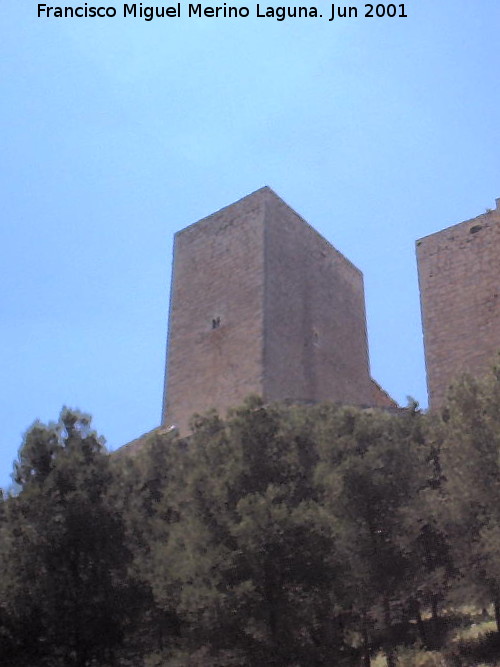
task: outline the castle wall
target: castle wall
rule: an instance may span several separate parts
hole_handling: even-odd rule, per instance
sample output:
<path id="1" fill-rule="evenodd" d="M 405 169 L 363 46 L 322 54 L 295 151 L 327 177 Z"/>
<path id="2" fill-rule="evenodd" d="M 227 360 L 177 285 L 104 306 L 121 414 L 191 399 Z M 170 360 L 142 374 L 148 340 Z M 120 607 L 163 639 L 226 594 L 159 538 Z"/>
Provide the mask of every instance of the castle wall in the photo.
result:
<path id="1" fill-rule="evenodd" d="M 465 372 L 479 377 L 489 370 L 500 347 L 500 200 L 496 200 L 496 209 L 416 241 L 429 400 L 430 408 L 435 409 L 443 404 L 448 386 L 456 377 Z"/>
<path id="2" fill-rule="evenodd" d="M 178 426 L 181 432 L 188 430 L 189 419 L 195 411 L 201 413 L 215 406 L 223 416 L 229 407 L 240 404 L 250 393 L 262 394 L 263 314 L 262 310 L 264 283 L 264 210 L 257 192 L 252 198 L 248 197 L 182 230 L 175 235 L 167 360 L 166 385 L 162 423 Z"/>
<path id="3" fill-rule="evenodd" d="M 373 394 L 369 372 L 363 280 L 362 273 L 276 195 L 266 201 L 265 232 L 264 384 L 264 395 L 269 401 L 283 399 L 315 401 L 329 400 L 338 402 L 371 405 Z"/>

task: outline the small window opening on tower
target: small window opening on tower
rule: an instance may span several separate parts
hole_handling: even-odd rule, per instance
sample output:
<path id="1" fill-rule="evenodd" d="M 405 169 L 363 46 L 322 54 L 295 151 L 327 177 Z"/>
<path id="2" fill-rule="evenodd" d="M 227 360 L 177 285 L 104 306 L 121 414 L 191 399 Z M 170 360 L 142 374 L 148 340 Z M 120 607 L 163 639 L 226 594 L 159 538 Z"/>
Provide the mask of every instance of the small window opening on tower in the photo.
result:
<path id="1" fill-rule="evenodd" d="M 314 346 L 319 346 L 320 338 L 319 339 L 319 334 L 317 330 L 313 330 L 312 341 Z"/>
<path id="2" fill-rule="evenodd" d="M 220 316 L 218 316 L 212 319 L 212 329 L 216 329 L 220 327 L 221 321 Z"/>

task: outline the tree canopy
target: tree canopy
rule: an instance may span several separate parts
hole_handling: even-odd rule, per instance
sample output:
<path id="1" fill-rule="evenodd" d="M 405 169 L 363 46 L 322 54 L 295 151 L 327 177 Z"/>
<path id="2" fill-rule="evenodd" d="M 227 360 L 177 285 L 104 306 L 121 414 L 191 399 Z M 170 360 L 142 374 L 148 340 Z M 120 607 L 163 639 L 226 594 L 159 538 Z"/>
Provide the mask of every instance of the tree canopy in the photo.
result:
<path id="1" fill-rule="evenodd" d="M 191 436 L 182 439 L 176 431 L 155 431 L 136 455 L 109 454 L 87 415 L 64 408 L 56 424 L 36 423 L 26 432 L 13 473 L 19 491 L 0 497 L 0 663 L 20 667 L 200 666 L 296 667 L 370 665 L 376 652 L 384 652 L 389 667 L 397 665 L 400 645 L 411 644 L 436 648 L 442 638 L 442 607 L 470 603 L 493 607 L 500 624 L 500 372 L 496 371 L 485 382 L 464 378 L 454 386 L 442 414 L 425 415 L 413 404 L 396 413 L 325 404 L 314 406 L 265 405 L 255 396 L 223 418 L 214 413 L 193 417 Z"/>

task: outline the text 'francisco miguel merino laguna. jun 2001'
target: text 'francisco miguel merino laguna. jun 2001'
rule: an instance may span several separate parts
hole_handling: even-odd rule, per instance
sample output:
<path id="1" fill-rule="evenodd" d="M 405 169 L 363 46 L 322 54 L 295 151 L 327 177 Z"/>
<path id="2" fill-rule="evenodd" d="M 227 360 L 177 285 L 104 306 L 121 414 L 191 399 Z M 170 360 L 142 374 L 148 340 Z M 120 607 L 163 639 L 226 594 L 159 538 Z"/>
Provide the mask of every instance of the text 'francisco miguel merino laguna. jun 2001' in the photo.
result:
<path id="1" fill-rule="evenodd" d="M 37 4 L 38 17 L 48 19 L 71 18 L 82 18 L 87 19 L 96 18 L 107 19 L 120 17 L 140 19 L 151 21 L 155 19 L 196 18 L 212 18 L 239 19 L 251 17 L 270 18 L 280 21 L 290 18 L 316 18 L 330 21 L 347 18 L 407 18 L 406 4 L 378 4 L 350 5 L 326 4 L 320 7 L 291 5 L 287 6 L 278 6 L 257 3 L 253 6 L 231 5 L 225 2 L 220 5 L 205 5 L 201 3 L 179 3 L 168 6 L 146 6 L 141 3 L 124 4 L 118 8 L 114 6 L 93 6 L 86 3 L 79 6 L 53 6 L 42 3 Z"/>

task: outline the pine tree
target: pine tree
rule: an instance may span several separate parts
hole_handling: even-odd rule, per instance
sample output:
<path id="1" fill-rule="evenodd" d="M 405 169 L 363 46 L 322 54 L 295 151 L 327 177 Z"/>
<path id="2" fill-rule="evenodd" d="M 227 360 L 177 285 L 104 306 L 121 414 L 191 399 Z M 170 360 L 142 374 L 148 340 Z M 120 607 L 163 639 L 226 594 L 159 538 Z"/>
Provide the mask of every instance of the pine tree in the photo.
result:
<path id="1" fill-rule="evenodd" d="M 494 606 L 498 629 L 500 633 L 500 368 L 495 368 L 490 376 L 480 381 L 464 376 L 450 391 L 447 406 L 443 412 L 442 429 L 445 436 L 441 453 L 446 497 L 445 510 L 442 514 L 443 529 L 449 534 L 453 557 L 460 575 L 459 583 L 466 586 L 470 595 L 483 605 L 492 602 Z"/>
<path id="2" fill-rule="evenodd" d="M 112 481 L 109 459 L 102 442 L 91 428 L 91 419 L 86 415 L 63 408 L 59 423 L 46 426 L 37 422 L 26 434 L 15 469 L 16 482 L 20 485 L 20 492 L 5 503 L 5 521 L 2 527 L 0 593 L 19 664 L 86 667 L 95 659 L 105 659 L 121 641 L 124 624 L 126 620 L 127 588 L 126 568 L 129 558 L 125 542 L 122 521 L 108 501 L 108 489 Z"/>

